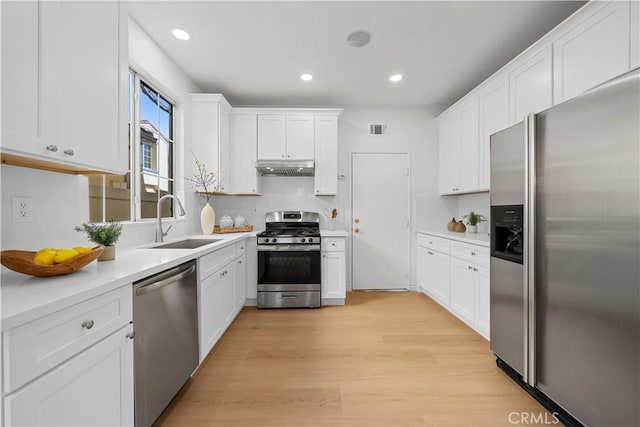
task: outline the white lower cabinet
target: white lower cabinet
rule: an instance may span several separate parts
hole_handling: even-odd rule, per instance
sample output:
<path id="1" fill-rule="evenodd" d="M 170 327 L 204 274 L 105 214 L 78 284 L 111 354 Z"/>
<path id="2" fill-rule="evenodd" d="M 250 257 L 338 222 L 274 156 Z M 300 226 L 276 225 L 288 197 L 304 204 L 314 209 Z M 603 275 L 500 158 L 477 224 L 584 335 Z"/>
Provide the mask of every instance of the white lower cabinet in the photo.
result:
<path id="1" fill-rule="evenodd" d="M 242 255 L 236 262 L 235 273 L 234 277 L 236 282 L 234 287 L 235 295 L 235 306 L 237 311 L 240 311 L 245 304 L 246 298 L 246 279 L 247 275 L 246 268 L 246 255 Z"/>
<path id="2" fill-rule="evenodd" d="M 463 260 L 451 257 L 450 262 L 450 308 L 459 318 L 469 325 L 473 325 L 474 320 L 475 304 L 474 300 L 475 294 L 474 290 L 475 284 L 473 266 Z"/>
<path id="3" fill-rule="evenodd" d="M 131 285 L 128 285 L 3 332 L 3 420 L 5 426 L 86 426 L 109 425 L 134 426 L 133 334 Z"/>
<path id="4" fill-rule="evenodd" d="M 199 258 L 199 269 L 204 272 L 199 281 L 198 288 L 198 302 L 200 362 L 202 362 L 235 318 L 244 305 L 246 292 L 246 268 L 245 241 L 232 246 L 228 246 Z M 204 266 L 214 266 L 208 269 Z"/>
<path id="5" fill-rule="evenodd" d="M 419 265 L 418 274 L 418 282 L 427 293 L 431 297 L 442 305 L 448 306 L 450 297 L 449 262 L 449 254 L 436 251 L 420 246 L 418 248 Z"/>
<path id="6" fill-rule="evenodd" d="M 483 336 L 489 340 L 489 317 L 490 307 L 489 294 L 490 290 L 489 273 L 489 251 L 487 247 L 464 243 L 422 233 L 418 233 L 416 251 L 417 273 L 417 282 L 420 290 L 451 312 Z"/>
<path id="7" fill-rule="evenodd" d="M 475 288 L 476 292 L 475 305 L 475 313 L 474 324 L 479 333 L 489 339 L 490 331 L 490 271 L 488 267 L 479 265 L 476 267 Z"/>
<path id="8" fill-rule="evenodd" d="M 333 237 L 329 238 L 322 238 L 321 280 L 322 284 L 321 289 L 321 305 L 344 305 L 346 294 L 346 269 L 345 238 L 341 237 Z"/>
<path id="9" fill-rule="evenodd" d="M 133 380 L 133 341 L 127 336 L 134 330 L 131 324 L 112 335 L 4 399 L 4 426 L 95 426 L 100 425 L 123 426 L 133 426 L 134 415 Z"/>

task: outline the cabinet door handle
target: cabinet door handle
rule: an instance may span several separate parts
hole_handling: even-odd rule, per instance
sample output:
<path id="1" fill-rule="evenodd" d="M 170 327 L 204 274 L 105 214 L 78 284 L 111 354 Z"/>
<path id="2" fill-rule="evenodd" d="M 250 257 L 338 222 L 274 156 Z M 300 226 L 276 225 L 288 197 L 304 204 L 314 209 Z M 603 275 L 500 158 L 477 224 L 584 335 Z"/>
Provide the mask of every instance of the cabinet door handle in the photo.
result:
<path id="1" fill-rule="evenodd" d="M 326 255 L 324 254 L 321 256 L 324 258 L 326 258 Z"/>
<path id="2" fill-rule="evenodd" d="M 472 257 L 473 256 L 476 256 L 476 253 L 475 252 L 471 252 Z"/>
<path id="3" fill-rule="evenodd" d="M 468 270 L 473 270 L 473 267 L 472 266 L 468 266 Z"/>
<path id="4" fill-rule="evenodd" d="M 282 154 L 281 157 L 284 158 L 285 156 L 286 155 Z"/>
<path id="5" fill-rule="evenodd" d="M 473 271 L 476 272 L 479 270 L 476 268 L 474 268 Z"/>
<path id="6" fill-rule="evenodd" d="M 56 152 L 58 151 L 58 147 L 57 146 L 52 144 L 53 145 L 50 145 L 46 146 L 46 150 L 52 152 Z"/>
<path id="7" fill-rule="evenodd" d="M 126 334 L 126 338 L 133 340 L 135 336 L 135 332 L 130 332 Z"/>
<path id="8" fill-rule="evenodd" d="M 94 321 L 92 320 L 86 320 L 88 321 L 84 321 L 81 326 L 82 326 L 82 328 L 89 330 L 94 326 Z"/>
<path id="9" fill-rule="evenodd" d="M 426 252 L 430 255 L 434 255 L 434 253 L 430 251 L 428 251 Z"/>
<path id="10" fill-rule="evenodd" d="M 242 261 L 240 260 L 239 259 L 238 264 L 242 264 Z"/>
<path id="11" fill-rule="evenodd" d="M 73 149 L 67 149 L 62 152 L 66 155 L 70 156 L 74 156 L 74 154 L 75 154 Z"/>
<path id="12" fill-rule="evenodd" d="M 240 247 L 241 250 L 244 250 L 244 247 Z"/>
<path id="13" fill-rule="evenodd" d="M 290 158 L 292 156 L 288 155 L 287 154 L 287 158 Z"/>

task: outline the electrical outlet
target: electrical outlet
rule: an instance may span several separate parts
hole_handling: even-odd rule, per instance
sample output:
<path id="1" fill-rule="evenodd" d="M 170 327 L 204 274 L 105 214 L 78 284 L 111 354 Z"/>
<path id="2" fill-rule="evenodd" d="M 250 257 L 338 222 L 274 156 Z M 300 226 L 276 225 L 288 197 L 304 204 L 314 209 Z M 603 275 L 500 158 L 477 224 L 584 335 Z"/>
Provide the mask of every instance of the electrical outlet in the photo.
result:
<path id="1" fill-rule="evenodd" d="M 15 197 L 12 199 L 13 213 L 13 223 L 27 223 L 32 221 L 32 199 L 27 197 Z"/>

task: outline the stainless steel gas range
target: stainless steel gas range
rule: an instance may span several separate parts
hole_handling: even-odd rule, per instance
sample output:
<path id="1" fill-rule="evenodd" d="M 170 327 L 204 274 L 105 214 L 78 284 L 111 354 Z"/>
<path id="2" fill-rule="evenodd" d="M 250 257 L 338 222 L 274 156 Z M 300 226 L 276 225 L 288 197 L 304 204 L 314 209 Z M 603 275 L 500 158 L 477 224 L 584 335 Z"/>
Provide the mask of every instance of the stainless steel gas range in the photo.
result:
<path id="1" fill-rule="evenodd" d="M 265 231 L 257 234 L 258 272 L 257 305 L 261 308 L 275 308 L 320 307 L 321 295 L 321 266 L 319 214 L 315 212 L 291 211 L 278 211 L 266 213 Z"/>

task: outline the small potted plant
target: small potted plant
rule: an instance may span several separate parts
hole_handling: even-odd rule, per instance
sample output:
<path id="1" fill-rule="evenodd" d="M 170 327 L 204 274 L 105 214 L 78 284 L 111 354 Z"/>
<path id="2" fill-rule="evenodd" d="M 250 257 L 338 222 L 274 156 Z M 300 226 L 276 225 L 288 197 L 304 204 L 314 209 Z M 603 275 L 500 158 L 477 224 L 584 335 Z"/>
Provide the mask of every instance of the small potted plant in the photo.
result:
<path id="1" fill-rule="evenodd" d="M 483 215 L 475 213 L 474 211 L 471 211 L 469 215 L 466 215 L 462 218 L 467 219 L 468 229 L 467 227 L 467 232 L 472 233 L 477 233 L 477 225 L 478 223 L 486 221 L 486 219 Z"/>
<path id="2" fill-rule="evenodd" d="M 107 261 L 115 259 L 115 244 L 118 240 L 122 231 L 122 224 L 114 221 L 110 221 L 105 223 L 83 223 L 82 226 L 76 226 L 75 230 L 79 232 L 85 232 L 88 240 L 97 244 L 105 247 L 104 252 L 98 257 L 98 261 Z"/>

